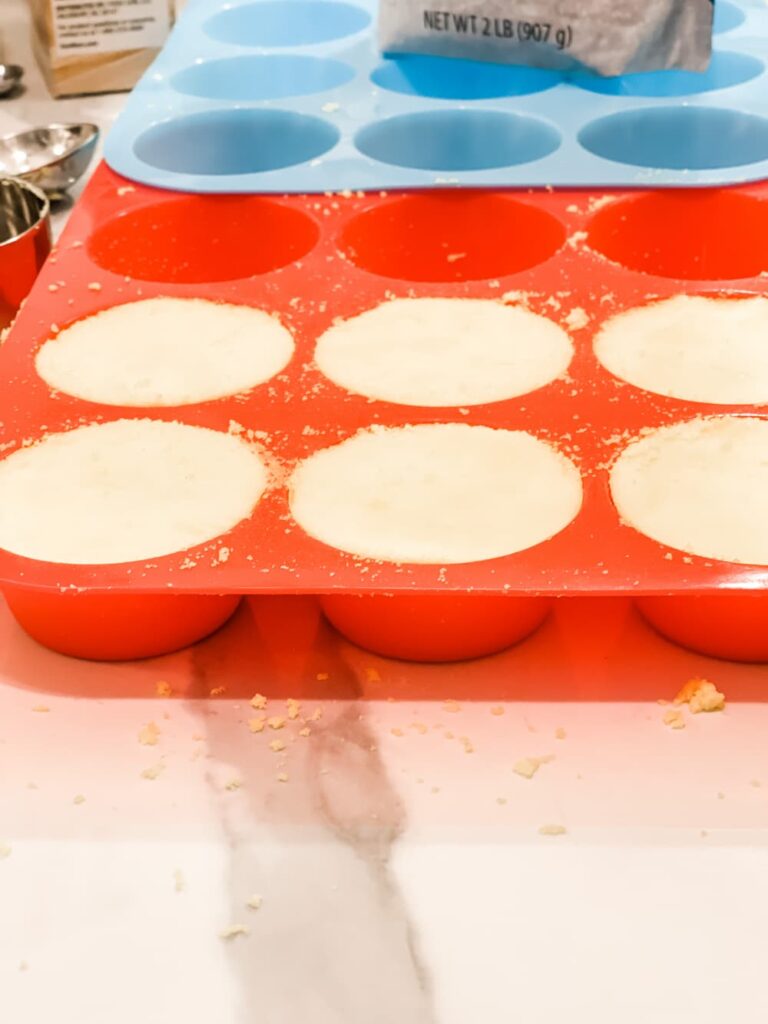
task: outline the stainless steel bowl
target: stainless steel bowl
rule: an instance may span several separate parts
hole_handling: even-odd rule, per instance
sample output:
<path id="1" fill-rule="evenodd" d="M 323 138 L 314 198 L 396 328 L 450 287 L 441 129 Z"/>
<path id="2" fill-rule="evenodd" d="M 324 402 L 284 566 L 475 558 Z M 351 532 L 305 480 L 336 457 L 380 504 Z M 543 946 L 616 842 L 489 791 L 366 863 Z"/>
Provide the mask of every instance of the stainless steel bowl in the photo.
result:
<path id="1" fill-rule="evenodd" d="M 0 172 L 20 178 L 37 186 L 53 198 L 62 196 L 83 174 L 92 158 L 99 135 L 99 130 L 94 124 L 55 124 L 0 138 Z"/>
<path id="2" fill-rule="evenodd" d="M 23 68 L 17 65 L 0 63 L 0 97 L 12 93 L 20 83 L 24 74 Z"/>

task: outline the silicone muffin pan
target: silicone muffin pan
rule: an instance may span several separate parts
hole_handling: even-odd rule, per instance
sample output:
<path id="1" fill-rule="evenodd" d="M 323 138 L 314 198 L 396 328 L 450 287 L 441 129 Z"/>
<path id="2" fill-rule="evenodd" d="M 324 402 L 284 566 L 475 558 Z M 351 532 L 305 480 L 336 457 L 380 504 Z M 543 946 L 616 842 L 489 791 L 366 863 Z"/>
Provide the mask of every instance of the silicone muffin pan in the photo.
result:
<path id="1" fill-rule="evenodd" d="M 606 318 L 651 299 L 680 294 L 744 295 L 768 293 L 768 186 L 631 193 L 448 191 L 379 195 L 282 196 L 207 196 L 172 193 L 130 183 L 102 165 L 97 170 L 0 351 L 5 402 L 0 433 L 0 458 L 53 432 L 129 417 L 177 421 L 250 436 L 277 469 L 275 486 L 235 530 L 197 548 L 144 563 L 92 566 L 51 564 L 0 551 L 0 582 L 16 616 L 31 634 L 59 650 L 95 657 L 129 657 L 178 646 L 217 627 L 233 610 L 238 594 L 325 594 L 325 612 L 347 635 L 374 649 L 413 658 L 466 657 L 506 645 L 534 629 L 556 595 L 583 594 L 677 595 L 648 598 L 647 617 L 687 643 L 698 622 L 699 644 L 734 657 L 768 657 L 767 568 L 689 557 L 661 546 L 620 521 L 608 492 L 608 468 L 630 439 L 649 427 L 734 411 L 764 417 L 765 408 L 700 405 L 650 394 L 613 378 L 593 356 L 592 336 Z M 575 521 L 551 540 L 507 557 L 461 565 L 398 565 L 355 558 L 310 538 L 291 519 L 285 480 L 298 461 L 368 426 L 456 422 L 526 430 L 554 444 L 575 462 L 583 476 L 584 504 Z M 323 377 L 312 361 L 316 339 L 338 318 L 348 318 L 393 297 L 478 297 L 525 305 L 568 329 L 576 350 L 567 376 L 520 398 L 467 408 L 420 408 L 374 401 L 347 392 Z M 279 375 L 246 393 L 200 404 L 147 409 L 108 407 L 54 392 L 35 373 L 35 352 L 56 330 L 108 307 L 154 296 L 185 296 L 252 305 L 276 314 L 295 336 L 295 356 Z M 672 599 L 681 625 L 656 605 Z M 90 624 L 84 642 L 77 635 L 84 614 Z"/>
<path id="2" fill-rule="evenodd" d="M 106 159 L 116 171 L 134 180 L 159 187 L 195 192 L 318 192 L 344 189 L 419 188 L 439 186 L 688 186 L 753 181 L 768 177 L 768 7 L 760 0 L 716 1 L 714 57 L 707 73 L 655 72 L 612 78 L 426 57 L 383 59 L 377 50 L 374 0 L 244 0 L 223 6 L 219 0 L 191 0 L 165 47 L 132 94 L 106 143 Z"/>

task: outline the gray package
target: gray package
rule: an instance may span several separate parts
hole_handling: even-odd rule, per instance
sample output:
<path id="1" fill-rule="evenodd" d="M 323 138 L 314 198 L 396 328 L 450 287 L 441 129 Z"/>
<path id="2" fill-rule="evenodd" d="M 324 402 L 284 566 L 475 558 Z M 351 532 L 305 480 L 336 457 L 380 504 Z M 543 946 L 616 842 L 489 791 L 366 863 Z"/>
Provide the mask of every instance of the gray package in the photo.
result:
<path id="1" fill-rule="evenodd" d="M 667 69 L 706 70 L 711 56 L 713 0 L 380 0 L 379 37 L 381 51 L 387 54 L 420 54 L 562 69 L 583 67 L 607 76 L 643 71 Z"/>

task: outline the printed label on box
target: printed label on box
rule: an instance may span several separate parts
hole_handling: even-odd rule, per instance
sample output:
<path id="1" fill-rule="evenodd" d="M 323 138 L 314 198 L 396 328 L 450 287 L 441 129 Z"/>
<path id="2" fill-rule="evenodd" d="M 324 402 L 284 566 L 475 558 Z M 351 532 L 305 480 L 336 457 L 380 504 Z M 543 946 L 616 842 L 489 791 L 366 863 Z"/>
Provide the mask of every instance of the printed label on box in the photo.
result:
<path id="1" fill-rule="evenodd" d="M 170 28 L 170 5 L 168 0 L 52 0 L 53 21 L 57 56 L 72 57 L 162 47 Z"/>

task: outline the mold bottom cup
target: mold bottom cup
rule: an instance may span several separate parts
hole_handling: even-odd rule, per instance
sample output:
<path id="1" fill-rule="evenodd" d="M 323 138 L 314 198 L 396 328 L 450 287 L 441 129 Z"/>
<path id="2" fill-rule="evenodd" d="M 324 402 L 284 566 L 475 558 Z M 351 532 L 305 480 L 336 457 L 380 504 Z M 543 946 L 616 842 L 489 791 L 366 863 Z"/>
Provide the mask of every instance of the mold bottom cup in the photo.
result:
<path id="1" fill-rule="evenodd" d="M 467 660 L 497 653 L 525 639 L 541 625 L 550 611 L 553 602 L 550 598 L 463 594 L 346 594 L 321 596 L 321 607 L 327 619 L 349 641 L 376 654 L 407 661 L 424 662 L 450 662 Z"/>
<path id="2" fill-rule="evenodd" d="M 731 592 L 715 595 L 657 596 L 638 598 L 635 603 L 641 615 L 659 634 L 676 644 L 707 656 L 738 662 L 768 662 L 768 591 L 752 592 Z"/>
<path id="3" fill-rule="evenodd" d="M 219 629 L 233 615 L 241 600 L 239 595 L 137 594 L 113 594 L 41 591 L 18 587 L 8 587 L 3 591 L 9 608 L 21 628 L 37 642 L 58 653 L 87 660 L 114 661 L 141 659 L 174 652 L 197 642 Z"/>

